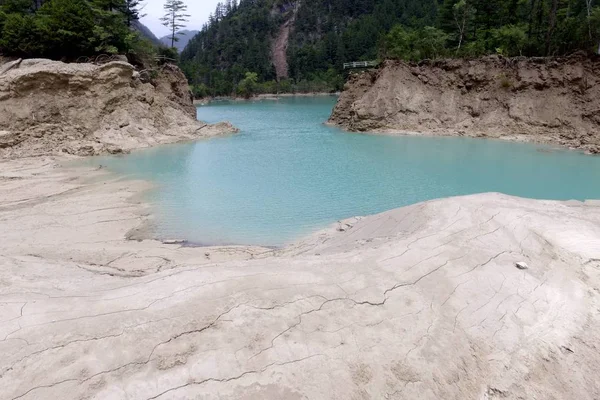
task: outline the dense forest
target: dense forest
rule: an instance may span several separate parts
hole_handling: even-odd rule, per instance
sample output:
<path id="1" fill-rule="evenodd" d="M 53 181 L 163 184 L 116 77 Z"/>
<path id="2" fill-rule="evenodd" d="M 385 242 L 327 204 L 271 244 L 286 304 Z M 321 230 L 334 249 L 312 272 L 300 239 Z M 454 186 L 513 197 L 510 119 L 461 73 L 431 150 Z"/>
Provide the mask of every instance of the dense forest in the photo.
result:
<path id="1" fill-rule="evenodd" d="M 127 54 L 133 59 L 149 58 L 157 49 L 150 41 L 143 38 L 135 28 L 138 24 L 140 0 L 0 0 L 0 54 L 7 56 L 30 57 L 43 57 L 68 61 L 74 61 L 83 56 L 92 56 L 100 54 Z"/>
<path id="2" fill-rule="evenodd" d="M 342 69 L 343 62 L 391 58 L 413 60 L 441 57 L 476 57 L 488 54 L 535 56 L 565 55 L 578 50 L 595 51 L 600 40 L 600 0 L 304 0 L 296 2 L 289 0 L 239 0 L 228 0 L 218 6 L 208 22 L 181 54 L 182 65 L 198 96 L 210 95 L 249 94 L 253 92 L 339 90 L 343 84 Z M 271 53 L 271 44 L 286 20 L 291 23 L 287 53 L 289 79 L 277 79 Z"/>

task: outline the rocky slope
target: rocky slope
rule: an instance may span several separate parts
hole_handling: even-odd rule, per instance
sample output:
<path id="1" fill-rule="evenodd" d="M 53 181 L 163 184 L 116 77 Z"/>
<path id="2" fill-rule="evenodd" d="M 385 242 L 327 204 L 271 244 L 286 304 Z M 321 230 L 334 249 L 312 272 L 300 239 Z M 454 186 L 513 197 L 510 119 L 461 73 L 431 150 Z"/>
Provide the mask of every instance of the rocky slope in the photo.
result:
<path id="1" fill-rule="evenodd" d="M 476 60 L 443 60 L 409 64 L 401 62 L 386 62 L 381 69 L 352 75 L 328 122 L 353 131 L 370 132 L 430 133 L 434 134 L 500 138 L 558 144 L 595 153 L 600 152 L 600 58 L 581 56 L 558 59 L 507 59 L 494 56 Z"/>
<path id="2" fill-rule="evenodd" d="M 103 171 L 57 169 L 51 158 L 0 160 L 0 398 L 5 399 L 386 399 L 567 399 L 592 400 L 600 397 L 600 204 L 527 200 L 492 193 L 426 202 L 372 216 L 353 219 L 280 251 L 255 248 L 193 248 L 150 241 L 125 241 L 125 234 L 147 218 L 149 207 L 130 200 L 146 184 L 99 176 Z M 517 268 L 516 262 L 528 263 L 528 269 Z"/>
<path id="3" fill-rule="evenodd" d="M 122 152 L 158 144 L 192 139 L 234 131 L 230 125 L 211 126 L 197 121 L 191 95 L 184 74 L 176 67 L 168 65 L 152 71 L 137 72 L 131 64 L 117 61 L 102 65 L 86 64 L 72 64 L 40 59 L 29 59 L 5 64 L 0 71 L 0 157 L 12 157 L 63 153 L 85 155 Z"/>

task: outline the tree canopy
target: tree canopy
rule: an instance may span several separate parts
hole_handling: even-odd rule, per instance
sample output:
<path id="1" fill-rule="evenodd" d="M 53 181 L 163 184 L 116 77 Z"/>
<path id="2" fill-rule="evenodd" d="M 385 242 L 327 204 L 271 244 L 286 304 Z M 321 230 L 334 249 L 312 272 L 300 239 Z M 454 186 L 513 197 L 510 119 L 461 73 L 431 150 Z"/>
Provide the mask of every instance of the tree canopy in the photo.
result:
<path id="1" fill-rule="evenodd" d="M 177 35 L 180 34 L 180 30 L 185 27 L 185 23 L 187 22 L 190 15 L 186 14 L 187 6 L 182 0 L 166 0 L 164 7 L 165 15 L 161 19 L 162 24 L 168 28 L 171 32 L 170 34 L 171 48 L 174 47 L 174 44 L 178 39 Z"/>
<path id="2" fill-rule="evenodd" d="M 136 38 L 130 27 L 132 21 L 139 19 L 140 1 L 133 0 L 0 0 L 0 53 L 7 55 L 73 60 L 81 56 L 89 56 L 102 53 L 108 54 L 125 53 L 134 46 Z"/>

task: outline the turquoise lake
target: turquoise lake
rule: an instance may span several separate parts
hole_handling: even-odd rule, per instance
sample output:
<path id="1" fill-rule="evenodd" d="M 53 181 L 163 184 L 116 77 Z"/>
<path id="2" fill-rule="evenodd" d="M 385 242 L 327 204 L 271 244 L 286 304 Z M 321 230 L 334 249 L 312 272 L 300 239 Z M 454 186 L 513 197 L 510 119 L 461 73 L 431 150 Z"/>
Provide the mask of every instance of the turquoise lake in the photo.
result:
<path id="1" fill-rule="evenodd" d="M 222 102 L 198 107 L 198 118 L 207 122 L 230 121 L 242 131 L 237 135 L 183 144 L 161 146 L 123 156 L 94 158 L 91 162 L 104 165 L 116 173 L 157 182 L 157 188 L 145 196 L 154 205 L 157 224 L 156 238 L 164 239 L 184 239 L 197 244 L 250 244 L 279 246 L 346 217 L 371 214 L 435 198 L 493 191 L 526 197 L 563 200 L 600 198 L 600 157 L 547 147 L 493 140 L 444 137 L 398 137 L 352 134 L 324 125 L 335 102 L 333 96 L 245 102 Z"/>

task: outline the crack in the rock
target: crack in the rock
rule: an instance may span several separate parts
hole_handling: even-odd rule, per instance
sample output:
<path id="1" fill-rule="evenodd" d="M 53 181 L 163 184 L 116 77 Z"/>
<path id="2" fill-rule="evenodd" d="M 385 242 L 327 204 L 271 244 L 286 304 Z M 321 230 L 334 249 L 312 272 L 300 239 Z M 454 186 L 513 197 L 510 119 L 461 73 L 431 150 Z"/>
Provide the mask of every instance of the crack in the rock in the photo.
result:
<path id="1" fill-rule="evenodd" d="M 123 328 L 123 329 L 120 333 L 103 336 L 81 339 L 72 340 L 62 344 L 42 349 L 28 354 L 22 357 L 14 362 L 7 368 L 0 373 L 0 378 L 5 373 L 13 369 L 15 365 L 16 365 L 23 361 L 36 355 L 49 351 L 67 347 L 72 344 L 85 342 L 101 340 L 109 338 L 113 338 L 121 336 L 128 330 L 137 328 L 145 325 L 159 322 L 167 320 L 171 320 L 174 318 L 160 318 L 162 319 L 148 321 L 137 324 L 130 325 Z"/>
<path id="2" fill-rule="evenodd" d="M 464 284 L 465 284 L 472 280 L 472 278 L 462 282 L 461 282 L 455 286 L 452 292 L 451 292 L 440 306 L 441 307 L 445 305 L 454 294 L 458 288 Z"/>
<path id="3" fill-rule="evenodd" d="M 413 286 L 415 285 L 423 279 L 430 275 L 434 273 L 448 264 L 449 262 L 458 260 L 465 257 L 465 255 L 460 256 L 453 259 L 449 259 L 443 264 L 433 269 L 427 273 L 423 275 L 414 281 L 415 282 L 401 283 L 397 284 L 390 288 L 384 291 L 384 299 L 383 304 L 387 299 L 387 294 L 397 289 L 398 288 L 408 286 Z"/>
<path id="4" fill-rule="evenodd" d="M 146 399 L 147 400 L 154 400 L 168 393 L 193 385 L 201 385 L 208 382 L 215 382 L 224 383 L 232 381 L 237 380 L 247 375 L 252 374 L 259 374 L 264 372 L 270 368 L 274 366 L 282 366 L 295 363 L 300 362 L 316 357 L 326 357 L 326 355 L 320 353 L 297 359 L 284 362 L 275 362 L 268 364 L 260 369 L 245 371 L 235 376 L 227 378 L 208 378 L 198 381 L 192 381 L 185 384 L 173 387 L 153 396 Z"/>
<path id="5" fill-rule="evenodd" d="M 230 312 L 242 306 L 247 304 L 249 302 L 245 302 L 236 305 L 221 313 L 208 324 L 201 328 L 191 330 L 187 331 L 181 332 L 171 337 L 167 340 L 156 344 L 150 353 L 148 357 L 146 362 L 148 363 L 154 354 L 158 347 L 171 342 L 183 336 L 199 333 L 203 332 L 211 328 L 224 316 Z"/>
<path id="6" fill-rule="evenodd" d="M 328 300 L 327 298 L 321 295 L 314 295 L 310 296 L 304 297 L 298 299 L 281 303 L 278 303 L 272 306 L 268 307 L 262 307 L 250 305 L 248 305 L 248 307 L 259 310 L 271 310 L 284 307 L 288 305 L 296 303 L 301 301 L 306 300 L 313 298 L 320 298 L 324 300 Z"/>
<path id="7" fill-rule="evenodd" d="M 26 392 L 12 399 L 15 400 L 24 396 L 34 390 L 51 387 L 65 382 L 74 381 L 78 381 L 79 383 L 83 383 L 101 375 L 114 372 L 132 365 L 144 365 L 150 362 L 157 348 L 178 338 L 190 334 L 203 332 L 216 324 L 220 318 L 235 309 L 245 304 L 243 303 L 235 306 L 220 314 L 209 324 L 201 328 L 180 333 L 163 342 L 156 344 L 145 361 L 133 361 L 112 369 L 101 371 L 90 376 L 82 380 L 74 378 L 68 379 L 51 384 L 38 386 L 30 389 Z"/>
<path id="8" fill-rule="evenodd" d="M 454 321 L 453 332 L 455 332 L 458 320 L 459 315 L 466 309 L 470 306 L 470 303 L 467 304 L 467 305 L 460 310 L 459 311 L 455 316 Z"/>
<path id="9" fill-rule="evenodd" d="M 85 319 L 101 317 L 109 315 L 113 315 L 122 313 L 139 311 L 143 311 L 149 308 L 156 303 L 164 300 L 174 296 L 177 292 L 176 290 L 167 296 L 153 300 L 147 306 L 139 308 L 134 308 L 123 310 L 114 311 L 92 315 L 86 315 L 77 317 L 61 319 L 61 320 L 52 321 L 36 324 L 26 326 L 25 328 L 29 328 L 54 324 L 64 322 L 75 321 Z M 19 329 L 10 333 L 2 340 L 0 342 L 8 339 L 8 337 L 12 335 L 18 331 L 22 329 L 22 326 Z"/>
<path id="10" fill-rule="evenodd" d="M 289 331 L 302 323 L 302 316 L 316 312 L 320 311 L 327 304 L 331 302 L 343 300 L 352 300 L 347 298 L 338 298 L 334 299 L 328 299 L 323 302 L 318 308 L 313 309 L 300 313 L 297 317 L 299 321 L 289 326 L 284 330 L 272 338 L 269 346 L 262 349 L 257 353 L 247 359 L 250 360 L 258 356 L 264 352 L 274 347 L 274 342 L 280 337 Z"/>
<path id="11" fill-rule="evenodd" d="M 455 277 L 459 277 L 467 274 L 472 272 L 476 269 L 484 266 L 488 264 L 496 259 L 502 255 L 508 253 L 510 253 L 510 251 L 505 250 L 489 258 L 488 260 L 481 264 L 479 264 L 467 271 L 455 276 Z"/>
<path id="12" fill-rule="evenodd" d="M 13 321 L 23 317 L 23 311 L 24 307 L 29 303 L 24 301 L 20 309 L 20 315 L 17 316 L 13 318 L 3 321 L 1 322 L 4 323 L 5 323 Z"/>
<path id="13" fill-rule="evenodd" d="M 39 389 L 50 388 L 64 383 L 73 381 L 77 381 L 77 379 L 66 379 L 61 381 L 46 385 L 41 385 L 34 387 L 23 393 L 22 394 L 12 398 L 11 400 L 16 400 L 25 396 L 31 392 Z"/>
<path id="14" fill-rule="evenodd" d="M 266 351 L 273 348 L 275 340 L 296 327 L 302 323 L 302 316 L 319 311 L 328 303 L 336 301 L 350 301 L 357 305 L 383 306 L 388 299 L 387 294 L 401 287 L 410 286 L 414 286 L 423 279 L 439 270 L 452 261 L 455 261 L 464 257 L 464 255 L 449 260 L 418 278 L 412 282 L 397 284 L 390 288 L 385 290 L 383 294 L 384 299 L 380 302 L 375 302 L 366 300 L 364 301 L 357 301 L 351 298 L 345 297 L 332 299 L 328 299 L 322 303 L 319 307 L 302 313 L 297 316 L 298 320 L 297 322 L 291 325 L 271 339 L 271 344 L 267 347 L 262 349 L 257 353 L 250 357 L 249 360 L 254 358 Z"/>
<path id="15" fill-rule="evenodd" d="M 506 313 L 498 320 L 503 322 L 500 328 L 497 329 L 493 334 L 491 339 L 494 340 L 497 333 L 501 331 L 506 325 L 506 324 L 503 320 L 507 313 Z"/>
<path id="16" fill-rule="evenodd" d="M 121 336 L 124 332 L 124 329 L 121 333 L 114 335 L 109 335 L 95 338 L 73 340 L 64 344 L 51 347 L 47 348 L 37 351 L 31 353 L 17 360 L 7 368 L 0 372 L 0 378 L 7 372 L 11 371 L 14 367 L 16 365 L 24 360 L 29 358 L 38 354 L 45 353 L 43 352 L 54 350 L 65 347 L 73 343 L 92 341 L 96 340 L 100 340 L 108 338 Z"/>

